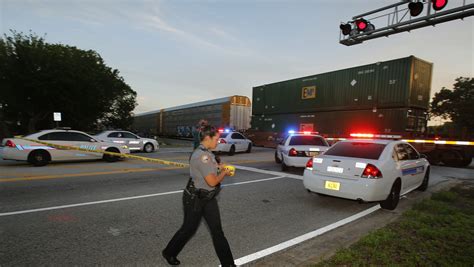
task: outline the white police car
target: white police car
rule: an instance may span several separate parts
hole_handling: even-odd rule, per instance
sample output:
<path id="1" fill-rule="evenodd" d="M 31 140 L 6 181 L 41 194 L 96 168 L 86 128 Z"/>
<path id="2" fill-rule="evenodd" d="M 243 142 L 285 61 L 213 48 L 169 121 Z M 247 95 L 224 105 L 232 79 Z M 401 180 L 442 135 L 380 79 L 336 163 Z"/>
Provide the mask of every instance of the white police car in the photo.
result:
<path id="1" fill-rule="evenodd" d="M 102 159 L 111 162 L 119 160 L 119 157 L 95 152 L 87 152 L 76 150 L 59 149 L 42 144 L 20 138 L 5 138 L 2 143 L 4 147 L 2 157 L 7 160 L 27 161 L 36 166 L 43 166 L 53 161 L 66 161 L 79 160 Z M 106 142 L 102 142 L 83 132 L 72 130 L 63 130 L 56 129 L 52 130 L 45 130 L 23 137 L 32 140 L 36 140 L 57 145 L 70 146 L 93 150 L 103 150 L 116 153 L 129 154 L 130 150 L 124 145 L 117 144 Z"/>
<path id="2" fill-rule="evenodd" d="M 275 162 L 281 164 L 282 171 L 286 171 L 290 167 L 305 167 L 307 162 L 311 157 L 319 155 L 328 149 L 329 145 L 323 137 L 311 132 L 299 132 L 289 131 L 289 134 L 278 145 L 275 152 Z"/>
<path id="3" fill-rule="evenodd" d="M 252 144 L 251 140 L 247 139 L 244 135 L 238 132 L 233 131 L 226 129 L 219 129 L 219 135 L 218 144 L 216 148 L 211 151 L 216 152 L 227 152 L 231 156 L 238 152 L 243 152 L 250 153 L 252 148 Z"/>
<path id="4" fill-rule="evenodd" d="M 159 149 L 159 144 L 155 139 L 145 138 L 141 137 L 137 135 L 127 131 L 117 130 L 108 130 L 93 136 L 103 141 L 113 142 L 114 143 L 126 145 L 132 151 L 142 151 L 148 153 L 150 153 Z"/>
<path id="5" fill-rule="evenodd" d="M 426 190 L 429 180 L 430 166 L 424 155 L 420 155 L 413 146 L 403 141 L 370 139 L 372 140 L 346 140 L 337 142 L 323 154 L 309 160 L 304 172 L 303 185 L 310 192 L 366 202 L 379 201 L 382 208 L 392 210 L 397 207 L 400 196 L 415 189 Z"/>

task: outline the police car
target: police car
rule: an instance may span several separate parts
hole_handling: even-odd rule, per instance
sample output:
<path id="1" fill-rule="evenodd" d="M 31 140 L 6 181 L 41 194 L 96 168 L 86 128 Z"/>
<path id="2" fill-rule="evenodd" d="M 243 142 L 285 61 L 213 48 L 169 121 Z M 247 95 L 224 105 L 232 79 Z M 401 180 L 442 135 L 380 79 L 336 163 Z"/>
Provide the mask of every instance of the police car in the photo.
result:
<path id="1" fill-rule="evenodd" d="M 159 149 L 159 143 L 154 139 L 144 138 L 127 131 L 121 131 L 115 130 L 117 131 L 108 130 L 93 136 L 100 140 L 105 141 L 111 142 L 128 146 L 131 151 L 142 151 L 148 153 L 154 152 Z"/>
<path id="2" fill-rule="evenodd" d="M 291 167 L 305 167 L 307 162 L 311 157 L 319 155 L 328 149 L 329 145 L 325 139 L 321 136 L 317 135 L 317 133 L 309 132 L 301 132 L 289 131 L 287 136 L 280 142 L 275 151 L 275 162 L 280 164 L 283 171 L 287 170 Z"/>
<path id="3" fill-rule="evenodd" d="M 427 189 L 429 181 L 430 165 L 424 155 L 420 155 L 413 146 L 404 141 L 375 139 L 356 139 L 340 141 L 335 144 L 322 155 L 317 156 L 307 162 L 303 180 L 304 187 L 310 192 L 366 202 L 379 201 L 382 208 L 392 210 L 397 207 L 400 196 L 416 189 L 423 191 Z"/>
<path id="4" fill-rule="evenodd" d="M 250 153 L 252 148 L 252 144 L 251 140 L 247 139 L 244 135 L 238 132 L 232 131 L 228 129 L 219 129 L 219 135 L 218 144 L 216 148 L 211 151 L 216 152 L 227 152 L 231 156 L 235 154 L 235 152 L 243 152 Z"/>
<path id="5" fill-rule="evenodd" d="M 42 144 L 20 138 L 7 138 L 2 141 L 3 149 L 3 159 L 8 160 L 27 161 L 35 166 L 46 166 L 49 162 L 58 161 L 84 160 L 97 159 L 103 159 L 109 162 L 119 161 L 119 157 L 101 153 L 87 152 L 76 150 L 59 149 Z M 66 129 L 55 129 L 51 130 L 45 130 L 23 137 L 32 140 L 38 140 L 47 143 L 66 146 L 71 146 L 93 150 L 103 150 L 116 153 L 129 154 L 130 150 L 124 145 L 100 141 L 83 132 Z"/>

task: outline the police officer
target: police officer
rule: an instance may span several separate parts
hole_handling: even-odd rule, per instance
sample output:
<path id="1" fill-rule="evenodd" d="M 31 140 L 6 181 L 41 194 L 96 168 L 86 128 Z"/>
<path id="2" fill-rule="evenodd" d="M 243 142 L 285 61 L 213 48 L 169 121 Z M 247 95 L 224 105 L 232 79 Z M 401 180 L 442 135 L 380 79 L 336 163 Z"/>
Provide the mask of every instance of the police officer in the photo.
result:
<path id="1" fill-rule="evenodd" d="M 223 232 L 218 205 L 216 197 L 220 190 L 220 184 L 226 175 L 227 177 L 230 172 L 217 163 L 213 154 L 210 150 L 216 147 L 219 136 L 218 131 L 213 127 L 208 125 L 202 127 L 200 133 L 200 138 L 201 142 L 199 147 L 195 149 L 190 159 L 190 178 L 186 187 L 183 193 L 184 219 L 182 226 L 175 234 L 167 246 L 161 253 L 170 265 L 179 265 L 180 263 L 177 256 L 190 238 L 196 231 L 203 216 L 206 221 L 210 230 L 214 247 L 222 266 L 235 266 L 233 257 L 227 240 Z"/>

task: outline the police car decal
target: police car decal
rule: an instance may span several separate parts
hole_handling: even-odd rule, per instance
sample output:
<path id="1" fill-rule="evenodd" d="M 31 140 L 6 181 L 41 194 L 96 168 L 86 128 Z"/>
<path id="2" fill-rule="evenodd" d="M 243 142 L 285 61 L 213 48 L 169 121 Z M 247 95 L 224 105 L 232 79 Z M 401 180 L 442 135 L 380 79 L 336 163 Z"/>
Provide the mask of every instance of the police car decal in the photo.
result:
<path id="1" fill-rule="evenodd" d="M 94 145 L 81 145 L 80 147 L 81 149 L 96 150 L 96 147 L 98 146 Z"/>
<path id="2" fill-rule="evenodd" d="M 402 170 L 402 175 L 406 175 L 423 173 L 424 171 L 424 166 L 420 166 L 422 167 L 418 167 L 405 169 Z"/>

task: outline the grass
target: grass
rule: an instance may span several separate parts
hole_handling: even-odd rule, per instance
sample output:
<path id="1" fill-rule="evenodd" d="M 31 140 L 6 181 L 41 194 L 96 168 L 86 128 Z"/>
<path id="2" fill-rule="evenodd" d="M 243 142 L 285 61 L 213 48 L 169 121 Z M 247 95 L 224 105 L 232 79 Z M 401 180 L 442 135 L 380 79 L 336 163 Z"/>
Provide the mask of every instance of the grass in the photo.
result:
<path id="1" fill-rule="evenodd" d="M 431 198 L 414 205 L 412 209 L 404 213 L 399 220 L 369 234 L 348 248 L 341 249 L 331 258 L 314 266 L 430 266 L 474 266 L 474 185 L 464 184 L 455 187 L 448 191 L 444 191 L 433 194 Z"/>

